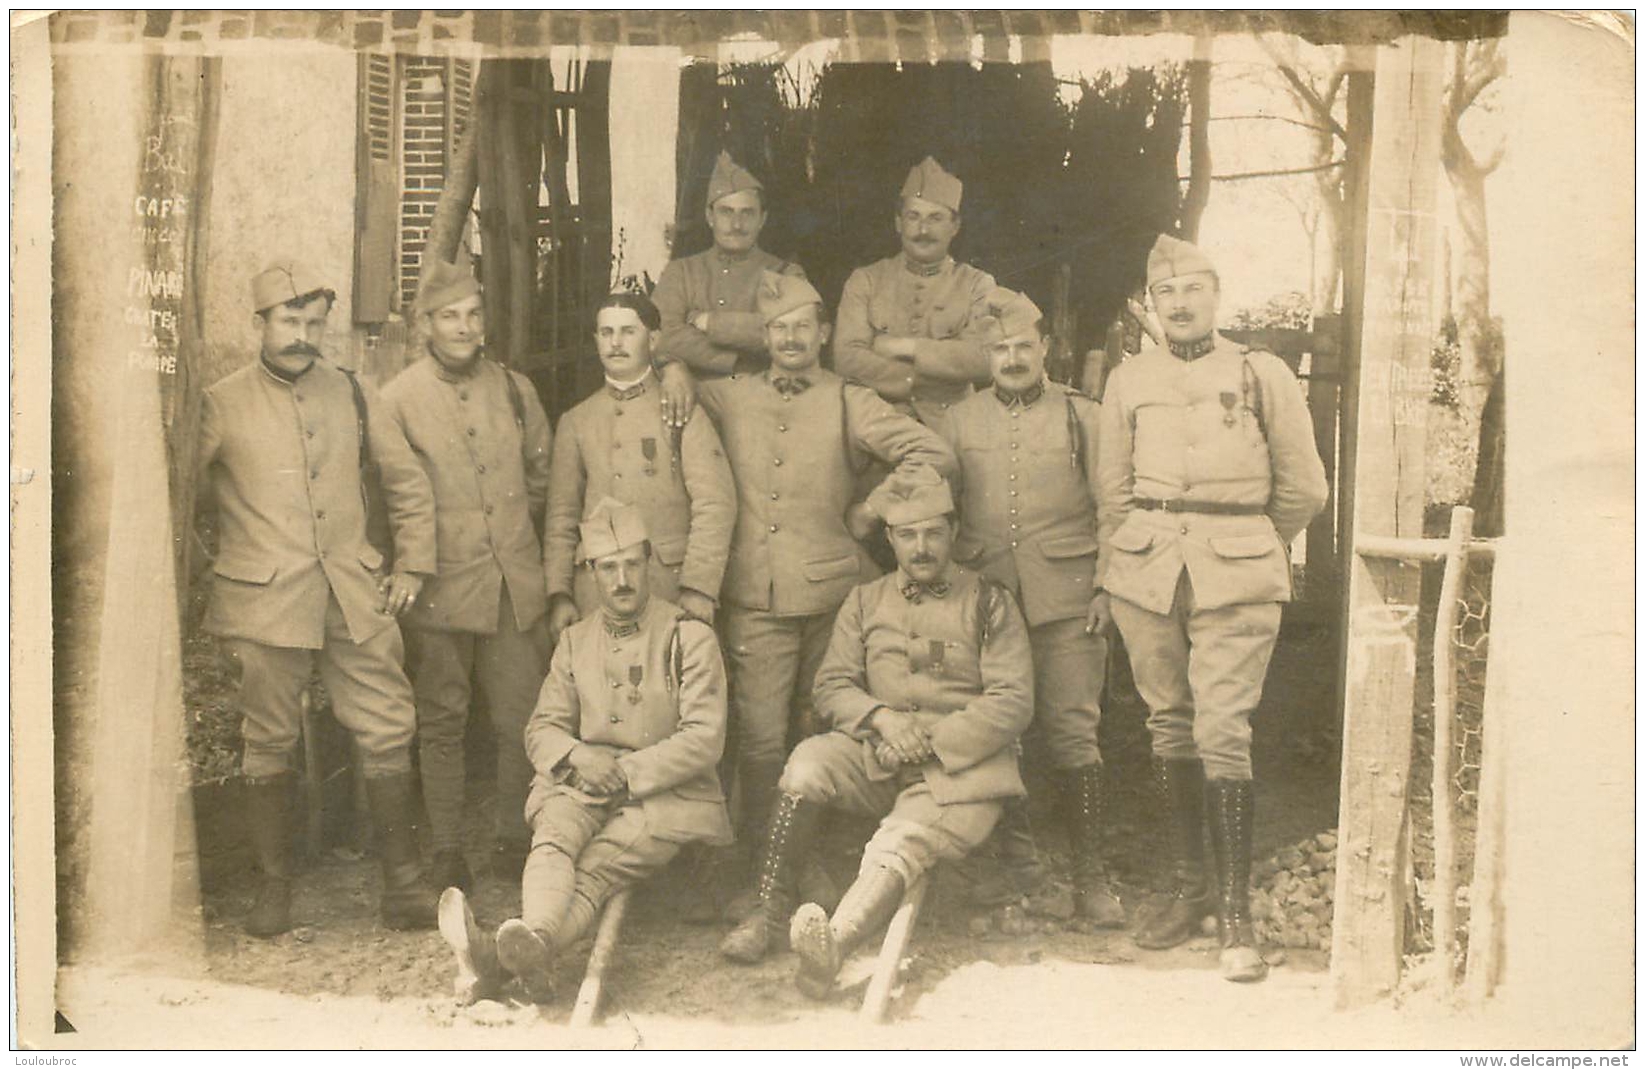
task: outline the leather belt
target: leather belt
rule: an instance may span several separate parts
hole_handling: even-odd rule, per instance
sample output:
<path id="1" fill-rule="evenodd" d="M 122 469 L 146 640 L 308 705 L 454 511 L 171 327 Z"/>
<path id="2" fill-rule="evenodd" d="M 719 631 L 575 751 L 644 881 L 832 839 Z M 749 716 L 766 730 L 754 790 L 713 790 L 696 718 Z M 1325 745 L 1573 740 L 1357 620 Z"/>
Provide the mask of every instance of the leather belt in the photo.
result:
<path id="1" fill-rule="evenodd" d="M 1133 499 L 1134 507 L 1145 510 L 1173 513 L 1191 513 L 1238 516 L 1265 514 L 1266 505 L 1201 501 L 1182 499 L 1165 500 L 1139 497 Z"/>

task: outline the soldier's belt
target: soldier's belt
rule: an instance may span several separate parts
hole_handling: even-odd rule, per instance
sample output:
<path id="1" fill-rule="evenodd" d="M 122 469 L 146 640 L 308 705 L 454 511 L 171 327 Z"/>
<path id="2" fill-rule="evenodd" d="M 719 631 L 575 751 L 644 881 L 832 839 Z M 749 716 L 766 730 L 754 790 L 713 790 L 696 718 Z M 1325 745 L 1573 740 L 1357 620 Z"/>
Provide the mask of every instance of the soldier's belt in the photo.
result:
<path id="1" fill-rule="evenodd" d="M 1133 498 L 1134 507 L 1145 510 L 1173 513 L 1191 513 L 1238 516 L 1249 515 L 1263 515 L 1266 511 L 1266 505 L 1201 501 L 1186 499 L 1167 499 Z"/>

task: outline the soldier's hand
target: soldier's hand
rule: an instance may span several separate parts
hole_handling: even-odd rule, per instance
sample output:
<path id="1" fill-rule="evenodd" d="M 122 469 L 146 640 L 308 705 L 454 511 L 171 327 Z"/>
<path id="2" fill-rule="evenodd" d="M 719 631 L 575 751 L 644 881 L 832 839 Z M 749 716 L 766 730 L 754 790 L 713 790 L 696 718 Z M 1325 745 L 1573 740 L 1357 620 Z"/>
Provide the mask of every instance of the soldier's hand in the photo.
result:
<path id="1" fill-rule="evenodd" d="M 869 726 L 878 733 L 886 747 L 902 764 L 917 764 L 933 756 L 929 736 L 911 713 L 882 707 L 873 714 Z"/>
<path id="2" fill-rule="evenodd" d="M 687 616 L 712 626 L 717 606 L 714 599 L 697 591 L 682 587 L 678 594 L 677 604 Z"/>
<path id="3" fill-rule="evenodd" d="M 914 349 L 916 340 L 910 337 L 893 336 L 887 333 L 879 333 L 874 338 L 873 349 L 876 354 L 884 358 L 908 362 L 912 362 L 915 358 Z"/>
<path id="4" fill-rule="evenodd" d="M 572 749 L 567 759 L 575 775 L 590 794 L 605 795 L 616 794 L 626 788 L 626 776 L 613 755 L 607 749 L 581 744 Z"/>
<path id="5" fill-rule="evenodd" d="M 893 749 L 885 742 L 881 740 L 874 745 L 874 753 L 877 763 L 885 770 L 893 770 L 901 766 L 901 760 Z"/>
<path id="6" fill-rule="evenodd" d="M 1088 635 L 1105 636 L 1110 632 L 1113 625 L 1109 592 L 1099 590 L 1093 597 L 1088 608 L 1085 630 Z"/>
<path id="7" fill-rule="evenodd" d="M 383 614 L 397 617 L 410 608 L 420 593 L 423 581 L 420 577 L 410 573 L 395 571 L 379 583 L 379 588 L 384 594 L 384 601 L 378 612 Z"/>
<path id="8" fill-rule="evenodd" d="M 860 543 L 870 538 L 878 527 L 880 519 L 876 512 L 865 502 L 860 502 L 848 507 L 844 519 L 850 533 Z"/>
<path id="9" fill-rule="evenodd" d="M 697 330 L 705 333 L 708 331 L 709 317 L 709 312 L 705 311 L 695 314 L 690 321 L 690 325 Z"/>
<path id="10" fill-rule="evenodd" d="M 553 599 L 548 611 L 546 624 L 551 642 L 557 644 L 561 633 L 565 627 L 580 620 L 580 615 L 573 601 L 562 594 L 556 594 Z"/>
<path id="11" fill-rule="evenodd" d="M 663 366 L 660 373 L 661 387 L 661 404 L 664 421 L 671 428 L 684 428 L 696 404 L 696 387 L 695 380 L 690 371 L 682 362 L 675 360 Z"/>

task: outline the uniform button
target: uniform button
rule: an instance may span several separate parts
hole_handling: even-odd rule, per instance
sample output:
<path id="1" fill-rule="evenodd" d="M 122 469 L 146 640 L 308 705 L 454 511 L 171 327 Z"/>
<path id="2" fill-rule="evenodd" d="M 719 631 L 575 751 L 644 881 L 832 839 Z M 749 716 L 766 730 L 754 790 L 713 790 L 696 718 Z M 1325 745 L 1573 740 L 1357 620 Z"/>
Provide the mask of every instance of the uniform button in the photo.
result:
<path id="1" fill-rule="evenodd" d="M 783 434 L 787 429 L 786 425 L 781 425 L 781 423 L 778 427 L 778 431 Z"/>
<path id="2" fill-rule="evenodd" d="M 612 680 L 610 681 L 612 689 L 617 689 L 621 687 L 621 682 L 617 680 Z M 616 650 L 615 646 L 613 649 Z"/>
<path id="3" fill-rule="evenodd" d="M 476 429 L 473 427 L 469 427 L 466 432 L 469 437 L 475 437 L 477 433 Z"/>
<path id="4" fill-rule="evenodd" d="M 614 408 L 614 415 L 619 416 L 623 415 L 624 410 L 620 407 Z"/>
<path id="5" fill-rule="evenodd" d="M 779 493 L 774 491 L 770 495 L 770 499 L 774 501 L 779 499 Z"/>
<path id="6" fill-rule="evenodd" d="M 293 395 L 294 401 L 299 403 L 303 400 L 303 396 L 299 393 L 294 393 Z"/>
<path id="7" fill-rule="evenodd" d="M 1188 534 L 1189 530 L 1187 526 L 1183 526 L 1179 528 L 1179 533 L 1184 535 Z"/>
<path id="8" fill-rule="evenodd" d="M 792 395 L 783 394 L 785 395 L 781 395 L 782 399 L 785 403 L 792 401 Z"/>
<path id="9" fill-rule="evenodd" d="M 610 722 L 614 724 L 618 724 L 621 720 L 619 716 L 613 713 L 610 718 Z"/>
<path id="10" fill-rule="evenodd" d="M 1011 530 L 1015 531 L 1019 529 L 1019 524 L 1014 522 L 1010 526 Z"/>
<path id="11" fill-rule="evenodd" d="M 1009 480 L 1014 481 L 1017 479 L 1017 474 L 1014 472 L 1009 475 Z"/>
<path id="12" fill-rule="evenodd" d="M 1010 509 L 1010 515 L 1017 515 L 1018 511 L 1017 508 L 1014 507 Z"/>
<path id="13" fill-rule="evenodd" d="M 782 457 L 775 457 L 773 461 L 774 466 L 781 466 L 783 462 Z"/>
<path id="14" fill-rule="evenodd" d="M 1011 411 L 1011 418 L 1015 420 L 1020 417 L 1020 412 L 1016 410 Z"/>
<path id="15" fill-rule="evenodd" d="M 723 307 L 726 303 L 725 299 L 722 298 L 717 300 L 717 304 Z"/>
<path id="16" fill-rule="evenodd" d="M 940 403 L 940 408 L 945 410 L 949 408 L 949 403 L 945 402 Z"/>
<path id="17" fill-rule="evenodd" d="M 1018 449 L 1018 443 L 1013 440 L 1010 444 L 1011 449 Z"/>
<path id="18" fill-rule="evenodd" d="M 483 474 L 488 470 L 484 464 L 477 465 L 477 471 L 482 474 Z"/>
<path id="19" fill-rule="evenodd" d="M 911 704 L 909 708 L 909 712 L 920 712 L 921 707 L 917 704 Z"/>
<path id="20" fill-rule="evenodd" d="M 1009 493 L 1010 497 L 1015 497 L 1019 496 L 1019 492 L 1013 488 Z"/>
<path id="21" fill-rule="evenodd" d="M 466 401 L 469 397 L 469 393 L 467 389 L 459 390 L 459 399 Z"/>
<path id="22" fill-rule="evenodd" d="M 305 428 L 305 435 L 309 438 L 313 438 L 315 433 L 312 428 Z"/>
<path id="23" fill-rule="evenodd" d="M 316 512 L 316 519 L 322 521 L 326 519 L 326 513 L 323 509 Z"/>
<path id="24" fill-rule="evenodd" d="M 310 472 L 310 479 L 318 479 L 320 474 L 319 469 L 312 469 Z"/>
<path id="25" fill-rule="evenodd" d="M 1013 540 L 1009 545 L 1013 548 L 1017 548 L 1018 544 L 1017 540 Z"/>
<path id="26" fill-rule="evenodd" d="M 769 529 L 770 533 L 775 533 L 779 531 L 779 525 L 775 524 L 770 524 Z"/>
<path id="27" fill-rule="evenodd" d="M 485 506 L 484 511 L 485 515 L 493 515 L 494 507 L 489 504 Z"/>

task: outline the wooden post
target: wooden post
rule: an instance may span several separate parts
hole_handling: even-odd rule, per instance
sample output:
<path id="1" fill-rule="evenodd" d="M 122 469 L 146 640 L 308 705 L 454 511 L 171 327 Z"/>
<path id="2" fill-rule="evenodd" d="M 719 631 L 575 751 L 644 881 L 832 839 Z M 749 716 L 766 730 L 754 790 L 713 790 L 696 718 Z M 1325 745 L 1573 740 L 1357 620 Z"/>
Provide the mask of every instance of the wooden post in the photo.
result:
<path id="1" fill-rule="evenodd" d="M 1381 50 L 1375 96 L 1376 123 L 1371 150 L 1363 325 L 1360 338 L 1354 508 L 1356 533 L 1419 537 L 1423 518 L 1429 354 L 1432 335 L 1431 298 L 1439 170 L 1443 47 L 1434 40 L 1409 36 Z M 1403 862 L 1400 840 L 1407 814 L 1420 567 L 1413 563 L 1355 556 L 1350 559 L 1341 808 L 1331 967 L 1336 1001 L 1341 1008 L 1360 1005 L 1391 993 L 1398 981 L 1403 945 Z"/>
<path id="2" fill-rule="evenodd" d="M 1481 769 L 1477 797 L 1474 865 L 1470 887 L 1469 940 L 1463 987 L 1464 998 L 1476 1005 L 1492 994 L 1502 976 L 1504 917 L 1503 890 L 1507 792 L 1506 726 L 1503 717 L 1506 700 L 1505 671 L 1488 672 L 1481 730 Z"/>
<path id="3" fill-rule="evenodd" d="M 603 994 L 605 978 L 615 953 L 632 888 L 624 888 L 611 897 L 603 909 L 583 981 L 576 998 L 570 1021 L 572 1027 L 586 1027 L 593 1024 Z"/>
<path id="4" fill-rule="evenodd" d="M 922 874 L 905 892 L 901 903 L 889 924 L 864 999 L 858 1020 L 868 1024 L 879 1024 L 884 1022 L 888 1011 L 890 999 L 928 887 L 928 875 Z"/>
<path id="5" fill-rule="evenodd" d="M 1431 794 L 1434 862 L 1433 903 L 1434 950 L 1440 966 L 1438 993 L 1447 1000 L 1454 990 L 1454 972 L 1451 960 L 1455 943 L 1456 849 L 1451 784 L 1454 767 L 1453 721 L 1455 716 L 1456 680 L 1454 652 L 1456 619 L 1462 580 L 1468 565 L 1468 543 L 1472 533 L 1473 510 L 1459 505 L 1453 508 L 1433 637 L 1433 745 Z"/>

